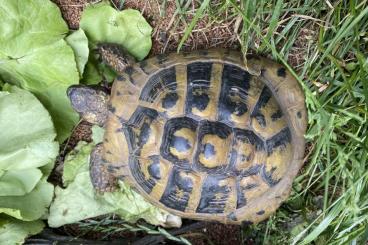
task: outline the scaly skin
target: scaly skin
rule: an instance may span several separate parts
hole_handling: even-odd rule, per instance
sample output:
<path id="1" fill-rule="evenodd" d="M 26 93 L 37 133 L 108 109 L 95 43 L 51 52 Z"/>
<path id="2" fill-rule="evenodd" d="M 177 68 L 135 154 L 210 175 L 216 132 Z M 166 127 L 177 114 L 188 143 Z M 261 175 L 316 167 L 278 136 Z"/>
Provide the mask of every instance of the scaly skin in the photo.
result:
<path id="1" fill-rule="evenodd" d="M 105 63 L 106 64 L 119 74 L 123 74 L 127 67 L 128 67 L 135 62 L 134 58 L 129 55 L 121 49 L 118 45 L 106 43 L 102 44 L 99 44 L 97 47 L 98 52 L 104 64 Z"/>
<path id="2" fill-rule="evenodd" d="M 94 188 L 96 190 L 99 192 L 110 192 L 115 190 L 116 186 L 116 181 L 115 177 L 111 175 L 108 171 L 108 167 L 106 163 L 102 158 L 103 145 L 102 146 L 102 143 L 96 145 L 96 146 L 92 151 L 90 157 L 90 171 L 91 181 Z"/>
<path id="3" fill-rule="evenodd" d="M 93 124 L 95 124 L 104 127 L 108 116 L 108 102 L 110 97 L 102 87 L 79 85 L 75 85 L 68 88 L 67 94 L 75 111 L 79 113 L 82 119 Z M 114 190 L 116 186 L 116 178 L 108 172 L 108 164 L 102 159 L 103 146 L 102 144 L 98 144 L 91 153 L 90 160 L 90 172 L 92 184 L 97 191 L 102 192 L 109 192 Z M 97 50 L 103 62 L 114 70 L 119 74 L 123 73 L 127 67 L 131 66 L 135 62 L 133 58 L 127 54 L 116 44 L 103 43 L 97 46 Z"/>
<path id="4" fill-rule="evenodd" d="M 75 85 L 68 88 L 67 93 L 72 105 L 73 109 L 78 112 L 83 120 L 100 126 L 104 126 L 108 113 L 107 103 L 109 100 L 109 95 L 104 91 L 100 88 L 95 87 L 91 87 L 83 85 Z"/>

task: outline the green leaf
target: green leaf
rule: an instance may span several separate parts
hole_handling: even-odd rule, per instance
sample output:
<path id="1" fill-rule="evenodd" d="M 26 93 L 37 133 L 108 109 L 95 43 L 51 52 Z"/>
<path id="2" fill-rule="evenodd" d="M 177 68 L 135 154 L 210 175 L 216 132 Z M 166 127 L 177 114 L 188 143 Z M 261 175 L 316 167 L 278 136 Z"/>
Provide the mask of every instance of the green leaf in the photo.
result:
<path id="1" fill-rule="evenodd" d="M 89 40 L 95 45 L 102 42 L 114 43 L 119 44 L 132 55 L 136 57 L 138 60 L 142 60 L 149 52 L 152 44 L 151 37 L 152 28 L 146 21 L 139 11 L 131 9 L 120 11 L 113 9 L 106 1 L 98 4 L 90 5 L 84 10 L 81 19 L 80 26 L 85 32 Z"/>
<path id="2" fill-rule="evenodd" d="M 128 222 L 135 223 L 138 219 L 143 219 L 147 222 L 154 225 L 160 225 L 169 227 L 171 226 L 176 227 L 181 225 L 181 219 L 175 215 L 176 222 L 171 223 L 167 221 L 170 214 L 165 211 L 158 208 L 154 206 L 148 202 L 140 195 L 123 182 L 119 180 L 119 188 L 121 189 L 113 193 L 106 193 L 103 197 L 108 204 L 115 209 L 112 213 L 115 213 Z"/>
<path id="3" fill-rule="evenodd" d="M 42 221 L 20 221 L 13 218 L 2 215 L 0 215 L 0 244 L 24 244 L 25 238 L 31 235 L 34 235 L 42 231 L 44 224 Z"/>
<path id="4" fill-rule="evenodd" d="M 122 11 L 118 11 L 113 8 L 106 2 L 101 3 L 88 6 L 84 11 L 82 16 L 80 25 L 87 35 L 90 42 L 90 50 L 91 50 L 81 83 L 90 85 L 99 83 L 103 80 L 111 83 L 115 78 L 117 74 L 109 67 L 105 64 L 99 62 L 99 55 L 95 50 L 97 43 L 115 43 L 120 45 L 126 51 L 140 60 L 146 56 L 150 50 L 152 44 L 151 41 L 151 35 L 152 29 L 150 26 L 138 11 L 130 9 Z"/>
<path id="5" fill-rule="evenodd" d="M 6 86 L 7 91 L 0 92 L 0 146 L 0 170 L 21 170 L 38 168 L 54 161 L 58 153 L 59 144 L 55 141 L 55 130 L 50 116 L 48 112 L 37 99 L 37 98 L 30 93 L 14 86 Z"/>
<path id="6" fill-rule="evenodd" d="M 25 221 L 31 221 L 39 219 L 47 212 L 47 209 L 52 201 L 54 188 L 52 184 L 48 183 L 45 178 L 41 180 L 31 192 L 25 195 L 21 196 L 6 196 L 0 198 L 0 213 L 4 213 L 6 214 Z"/>
<path id="7" fill-rule="evenodd" d="M 101 82 L 102 80 L 102 76 L 99 70 L 99 65 L 97 61 L 93 56 L 94 56 L 93 52 L 91 52 L 83 74 L 83 78 L 80 82 L 87 85 L 95 85 Z"/>
<path id="8" fill-rule="evenodd" d="M 56 187 L 55 192 L 56 196 L 50 208 L 50 213 L 48 222 L 51 227 L 58 227 L 67 224 L 76 222 L 85 219 L 111 213 L 115 213 L 128 222 L 134 222 L 141 218 L 152 224 L 165 224 L 169 214 L 146 202 L 143 197 L 133 191 L 127 186 L 123 182 L 119 182 L 120 190 L 113 192 L 109 192 L 102 195 L 96 193 L 92 186 L 88 169 L 88 157 L 92 148 L 88 151 L 84 150 L 79 150 L 77 154 L 73 158 L 73 162 L 68 161 L 65 165 L 71 164 L 78 167 L 73 169 L 73 171 L 67 170 L 64 174 L 63 178 L 67 177 L 70 182 L 66 189 Z M 74 176 L 76 168 L 79 172 Z"/>
<path id="9" fill-rule="evenodd" d="M 103 137 L 105 132 L 105 129 L 97 125 L 93 125 L 92 128 L 92 139 L 95 144 L 97 144 L 103 141 Z"/>
<path id="10" fill-rule="evenodd" d="M 83 80 L 82 78 L 81 83 L 88 85 L 95 85 L 101 82 L 102 81 L 106 81 L 110 83 L 116 78 L 117 74 L 114 70 L 107 65 L 98 61 L 99 57 L 99 55 L 97 51 L 92 51 L 90 54 L 86 67 L 86 69 L 83 75 Z"/>
<path id="11" fill-rule="evenodd" d="M 33 190 L 33 189 L 41 178 L 42 177 L 42 173 L 39 169 L 35 168 L 36 169 L 16 170 L 12 170 L 3 172 L 5 173 L 0 177 L 0 196 L 19 196 L 24 195 L 29 192 Z"/>
<path id="12" fill-rule="evenodd" d="M 55 140 L 55 130 L 49 113 L 37 99 L 36 97 L 29 92 L 18 88 L 14 86 L 7 85 L 3 87 L 6 90 L 0 92 L 0 171 L 0 213 L 4 213 L 13 217 L 27 221 L 37 220 L 45 214 L 53 196 L 53 186 L 45 181 L 46 177 L 40 168 L 52 167 L 58 152 L 59 145 Z"/>
<path id="13" fill-rule="evenodd" d="M 65 34 L 68 33 L 68 28 L 64 20 L 62 19 L 60 11 L 57 6 L 50 1 L 40 0 L 25 1 L 23 0 L 2 0 L 0 7 L 0 19 L 2 20 L 0 24 L 1 29 L 0 36 L 0 57 L 10 57 L 14 59 L 20 58 L 26 55 L 34 52 L 38 48 L 50 45 L 62 39 Z"/>
<path id="14" fill-rule="evenodd" d="M 80 77 L 82 77 L 84 69 L 85 66 L 88 60 L 89 52 L 88 44 L 88 40 L 83 30 L 79 29 L 68 36 L 66 37 L 66 41 L 72 48 L 73 49 Z"/>
<path id="15" fill-rule="evenodd" d="M 50 207 L 50 214 L 48 218 L 48 223 L 50 227 L 58 227 L 67 224 L 76 222 L 85 219 L 109 213 L 110 211 L 110 207 L 105 205 L 104 204 L 103 200 L 97 200 L 91 183 L 88 171 L 84 171 L 77 174 L 74 180 L 64 189 L 57 187 L 55 189 L 55 198 Z"/>
<path id="16" fill-rule="evenodd" d="M 88 161 L 90 152 L 94 146 L 92 144 L 88 144 L 87 142 L 82 141 L 78 143 L 78 144 L 66 157 L 64 163 L 63 175 L 62 177 L 64 186 L 68 186 L 75 178 L 78 173 L 79 172 L 84 171 L 88 171 L 88 164 L 84 164 Z"/>
<path id="17" fill-rule="evenodd" d="M 79 76 L 73 51 L 71 48 L 63 39 L 68 31 L 67 26 L 61 16 L 60 11 L 57 6 L 49 1 L 39 0 L 28 1 L 14 0 L 2 0 L 0 10 L 0 31 L 0 71 L 0 75 L 4 81 L 15 84 L 34 93 L 50 112 L 53 118 L 58 134 L 58 140 L 61 142 L 69 136 L 72 128 L 78 120 L 78 116 L 73 110 L 66 95 L 66 89 L 73 84 L 77 84 L 79 80 Z"/>

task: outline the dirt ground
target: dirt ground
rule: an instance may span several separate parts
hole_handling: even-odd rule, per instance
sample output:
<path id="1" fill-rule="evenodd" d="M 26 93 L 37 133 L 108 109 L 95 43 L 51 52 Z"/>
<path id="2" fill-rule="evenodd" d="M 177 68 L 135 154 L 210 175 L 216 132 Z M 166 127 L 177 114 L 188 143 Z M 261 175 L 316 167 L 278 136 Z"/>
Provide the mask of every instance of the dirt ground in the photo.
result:
<path id="1" fill-rule="evenodd" d="M 254 244 L 250 240 L 245 243 L 241 243 L 241 237 L 240 232 L 241 226 L 216 224 L 207 224 L 201 225 L 200 222 L 196 222 L 189 220 L 185 220 L 183 225 L 181 228 L 172 230 L 166 229 L 170 232 L 175 232 L 179 231 L 180 234 L 175 235 L 178 237 L 182 237 L 190 241 L 194 245 L 202 245 L 211 244 L 218 245 L 229 244 L 233 245 L 242 244 Z M 104 238 L 105 240 L 118 241 L 120 240 L 129 241 L 134 245 L 159 244 L 163 243 L 168 244 L 176 244 L 169 240 L 164 240 L 154 236 L 147 235 L 141 232 L 134 233 L 125 231 L 106 236 L 106 234 L 93 231 L 85 232 L 81 231 L 77 225 L 68 225 L 58 229 L 56 232 L 60 234 L 66 234 L 71 237 L 78 237 L 97 240 Z M 184 232 L 180 232 L 180 230 L 187 230 Z"/>
<path id="2" fill-rule="evenodd" d="M 184 34 L 185 29 L 190 23 L 194 15 L 196 5 L 191 4 L 187 9 L 185 18 L 176 13 L 176 4 L 174 0 L 167 0 L 165 7 L 161 3 L 165 1 L 153 0 L 109 0 L 114 4 L 117 9 L 130 8 L 139 10 L 153 28 L 152 39 L 152 48 L 149 56 L 172 51 L 176 51 L 179 43 Z M 200 19 L 183 45 L 181 50 L 192 50 L 214 48 L 223 48 L 240 49 L 238 38 L 238 34 L 240 30 L 241 20 L 238 16 L 231 16 L 226 14 L 220 18 L 222 21 L 211 21 L 206 17 Z M 317 35 L 317 25 L 314 24 L 303 27 L 288 55 L 288 62 L 296 71 L 304 62 L 308 41 L 315 39 L 312 37 Z M 78 29 L 82 10 L 90 3 L 95 3 L 101 0 L 52 0 L 60 7 L 63 16 L 71 29 Z M 123 6 L 120 6 L 120 2 L 124 2 Z M 216 3 L 216 0 L 210 3 Z M 287 18 L 286 15 L 281 18 Z"/>
<path id="3" fill-rule="evenodd" d="M 175 13 L 176 8 L 175 1 L 167 1 L 166 6 L 161 6 L 157 0 L 126 0 L 124 3 L 124 8 L 130 8 L 139 10 L 150 24 L 153 28 L 152 41 L 153 43 L 150 55 L 158 54 L 176 50 L 187 26 L 190 23 L 192 16 L 188 15 L 186 19 L 181 20 L 177 22 L 179 15 Z M 205 49 L 215 47 L 238 49 L 239 45 L 235 34 L 236 32 L 236 18 L 229 19 L 225 22 L 219 23 L 210 23 L 207 18 L 202 18 L 196 25 L 183 46 L 182 50 L 188 50 Z M 63 16 L 71 29 L 78 29 L 81 13 L 88 3 L 98 2 L 95 0 L 52 0 L 60 7 Z M 119 7 L 119 0 L 114 0 L 113 2 L 118 9 Z M 188 13 L 194 13 L 194 9 Z M 188 7 L 193 9 L 193 6 Z"/>

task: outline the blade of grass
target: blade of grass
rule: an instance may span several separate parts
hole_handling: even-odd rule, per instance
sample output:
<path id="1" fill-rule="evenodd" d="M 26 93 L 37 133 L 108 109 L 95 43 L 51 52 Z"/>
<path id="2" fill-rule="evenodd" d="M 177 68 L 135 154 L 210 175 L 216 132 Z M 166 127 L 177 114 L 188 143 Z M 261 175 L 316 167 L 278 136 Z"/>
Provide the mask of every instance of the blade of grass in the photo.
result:
<path id="1" fill-rule="evenodd" d="M 181 50 L 182 46 L 189 36 L 191 32 L 201 16 L 203 15 L 203 13 L 208 6 L 210 2 L 209 0 L 204 0 L 199 8 L 196 12 L 194 17 L 189 25 L 185 30 L 184 34 L 178 46 L 177 51 L 178 52 Z"/>
<path id="2" fill-rule="evenodd" d="M 283 0 L 277 0 L 271 19 L 269 23 L 269 25 L 267 33 L 263 40 L 263 42 L 259 49 L 260 52 L 264 51 L 264 50 L 266 46 L 266 42 L 270 43 L 270 38 L 271 38 L 278 24 L 279 18 L 281 13 L 283 2 Z"/>
<path id="3" fill-rule="evenodd" d="M 354 27 L 356 25 L 360 22 L 363 17 L 367 16 L 368 12 L 368 7 L 366 7 L 359 15 L 355 17 L 356 18 L 350 16 L 344 21 L 343 25 L 332 40 L 324 52 L 321 58 L 319 58 L 319 61 L 310 75 L 312 77 L 320 66 L 324 60 L 327 56 L 338 44 Z"/>

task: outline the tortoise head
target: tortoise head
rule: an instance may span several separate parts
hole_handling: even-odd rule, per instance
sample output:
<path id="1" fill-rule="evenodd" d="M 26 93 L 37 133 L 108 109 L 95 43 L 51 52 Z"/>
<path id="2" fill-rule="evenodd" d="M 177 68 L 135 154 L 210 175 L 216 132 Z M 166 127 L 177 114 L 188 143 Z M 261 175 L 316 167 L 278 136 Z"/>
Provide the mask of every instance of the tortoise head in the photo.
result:
<path id="1" fill-rule="evenodd" d="M 100 126 L 104 126 L 108 113 L 108 104 L 109 96 L 107 92 L 102 89 L 104 88 L 98 87 L 89 86 L 81 85 L 73 85 L 67 89 L 67 94 L 71 102 L 73 109 L 80 114 L 80 115 L 84 120 L 89 122 L 93 124 L 96 124 Z"/>
<path id="2" fill-rule="evenodd" d="M 96 124 L 103 126 L 105 123 L 108 114 L 107 103 L 109 99 L 108 93 L 101 87 L 93 86 L 75 85 L 68 88 L 67 94 L 75 111 L 77 111 L 83 119 L 91 123 Z M 97 50 L 103 63 L 109 66 L 119 74 L 121 74 L 129 67 L 135 62 L 134 58 L 129 55 L 126 51 L 124 51 L 120 45 L 108 43 L 102 43 L 97 45 Z"/>

